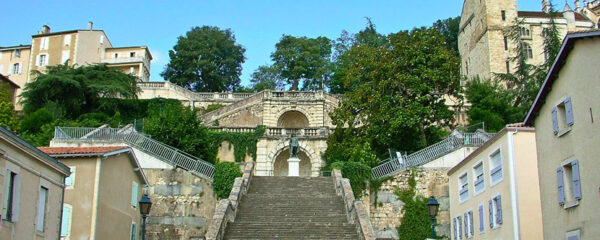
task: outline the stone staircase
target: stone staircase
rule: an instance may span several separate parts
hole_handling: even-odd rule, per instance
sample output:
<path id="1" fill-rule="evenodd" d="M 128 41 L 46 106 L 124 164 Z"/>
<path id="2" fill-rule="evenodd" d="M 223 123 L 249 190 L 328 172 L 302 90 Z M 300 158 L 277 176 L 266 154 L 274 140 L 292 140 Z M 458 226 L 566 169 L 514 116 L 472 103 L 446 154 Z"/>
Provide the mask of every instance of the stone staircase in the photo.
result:
<path id="1" fill-rule="evenodd" d="M 355 225 L 348 222 L 343 200 L 336 192 L 332 178 L 326 177 L 305 178 L 301 177 L 265 177 L 253 176 L 247 193 L 242 199 L 234 222 L 228 224 L 225 233 L 224 239 L 359 239 Z"/>

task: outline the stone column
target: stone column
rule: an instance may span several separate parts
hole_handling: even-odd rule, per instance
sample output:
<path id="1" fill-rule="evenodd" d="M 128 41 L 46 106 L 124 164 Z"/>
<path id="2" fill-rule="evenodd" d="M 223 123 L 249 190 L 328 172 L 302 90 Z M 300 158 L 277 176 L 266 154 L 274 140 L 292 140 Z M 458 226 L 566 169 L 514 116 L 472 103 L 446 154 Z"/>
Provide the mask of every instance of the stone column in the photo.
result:
<path id="1" fill-rule="evenodd" d="M 300 159 L 297 157 L 292 157 L 288 159 L 288 176 L 299 176 L 299 167 Z"/>

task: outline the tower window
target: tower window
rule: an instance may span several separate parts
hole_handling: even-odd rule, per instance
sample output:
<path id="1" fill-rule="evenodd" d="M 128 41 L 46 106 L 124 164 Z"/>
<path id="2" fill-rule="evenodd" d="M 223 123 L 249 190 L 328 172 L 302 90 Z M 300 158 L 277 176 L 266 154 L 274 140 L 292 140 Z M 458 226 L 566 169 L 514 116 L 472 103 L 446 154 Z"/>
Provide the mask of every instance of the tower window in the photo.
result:
<path id="1" fill-rule="evenodd" d="M 502 21 L 505 21 L 506 19 L 506 12 L 507 11 L 503 10 L 501 12 Z"/>

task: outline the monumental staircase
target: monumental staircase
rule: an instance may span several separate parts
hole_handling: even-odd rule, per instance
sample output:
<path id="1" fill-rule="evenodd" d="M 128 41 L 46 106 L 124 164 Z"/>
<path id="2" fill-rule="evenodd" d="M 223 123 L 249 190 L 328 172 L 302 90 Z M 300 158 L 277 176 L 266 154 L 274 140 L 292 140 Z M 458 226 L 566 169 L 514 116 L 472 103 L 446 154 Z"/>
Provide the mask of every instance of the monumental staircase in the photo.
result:
<path id="1" fill-rule="evenodd" d="M 229 224 L 225 231 L 224 239 L 359 239 L 355 225 L 348 222 L 343 199 L 337 194 L 331 177 L 302 178 L 298 177 L 262 177 L 254 176 L 247 193 L 241 201 L 234 222 Z"/>

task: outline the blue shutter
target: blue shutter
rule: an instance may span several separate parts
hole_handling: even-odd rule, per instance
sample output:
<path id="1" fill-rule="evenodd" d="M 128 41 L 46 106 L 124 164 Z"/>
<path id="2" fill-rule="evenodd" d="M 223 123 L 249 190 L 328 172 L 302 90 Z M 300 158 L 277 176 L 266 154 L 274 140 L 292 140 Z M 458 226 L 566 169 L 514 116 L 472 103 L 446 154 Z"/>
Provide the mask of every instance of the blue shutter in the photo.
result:
<path id="1" fill-rule="evenodd" d="M 457 222 L 457 218 L 453 218 L 454 230 L 454 239 L 457 240 L 458 240 L 458 229 Z"/>
<path id="2" fill-rule="evenodd" d="M 65 237 L 68 236 L 69 225 L 70 225 L 71 208 L 64 206 L 63 207 L 62 219 L 61 226 L 60 235 L 61 237 Z"/>
<path id="3" fill-rule="evenodd" d="M 572 169 L 573 185 L 573 191 L 575 200 L 581 200 L 582 196 L 581 189 L 580 176 L 578 160 L 574 160 L 571 164 Z"/>
<path id="4" fill-rule="evenodd" d="M 565 202 L 564 187 L 563 174 L 563 170 L 562 166 L 557 168 L 558 189 L 558 199 L 559 205 L 563 206 Z"/>
<path id="5" fill-rule="evenodd" d="M 557 135 L 558 133 L 558 125 L 557 108 L 555 107 L 553 107 L 552 112 L 552 117 L 553 131 L 554 135 Z"/>
<path id="6" fill-rule="evenodd" d="M 473 211 L 471 210 L 468 215 L 469 215 L 469 221 L 470 225 L 469 226 L 470 236 L 473 236 L 474 235 L 474 231 L 473 216 Z"/>
<path id="7" fill-rule="evenodd" d="M 496 197 L 496 204 L 497 212 L 496 219 L 498 224 L 502 224 L 503 221 L 502 216 L 502 208 L 501 201 L 501 197 L 500 195 Z"/>
<path id="8" fill-rule="evenodd" d="M 137 227 L 136 223 L 132 223 L 131 230 L 131 238 L 129 239 L 133 240 L 136 240 L 137 238 Z"/>
<path id="9" fill-rule="evenodd" d="M 133 182 L 132 187 L 132 196 L 131 203 L 133 207 L 135 207 L 137 206 L 138 198 L 138 184 L 135 182 Z"/>
<path id="10" fill-rule="evenodd" d="M 493 228 L 494 224 L 493 213 L 494 209 L 493 211 L 493 205 L 492 200 L 489 200 L 489 220 L 490 228 Z"/>
<path id="11" fill-rule="evenodd" d="M 458 232 L 459 238 L 460 239 L 462 239 L 462 217 L 460 216 L 456 217 L 458 218 L 458 225 L 457 223 L 458 227 L 459 233 Z"/>
<path id="12" fill-rule="evenodd" d="M 484 212 L 483 205 L 480 205 L 479 208 L 479 229 L 480 233 L 484 231 Z"/>
<path id="13" fill-rule="evenodd" d="M 465 234 L 464 234 L 467 239 L 469 236 L 469 229 L 468 222 L 469 218 L 468 216 L 468 212 L 466 213 L 464 213 L 464 230 Z"/>
<path id="14" fill-rule="evenodd" d="M 569 97 L 567 97 L 564 102 L 565 106 L 566 116 L 567 124 L 568 126 L 572 126 L 574 122 L 572 107 L 571 98 Z"/>

